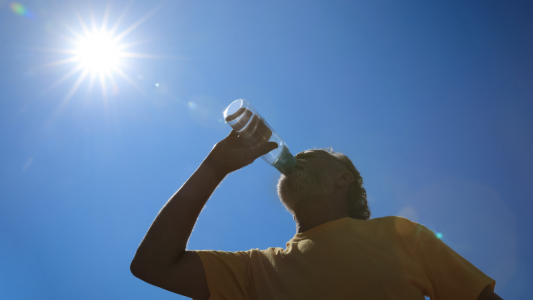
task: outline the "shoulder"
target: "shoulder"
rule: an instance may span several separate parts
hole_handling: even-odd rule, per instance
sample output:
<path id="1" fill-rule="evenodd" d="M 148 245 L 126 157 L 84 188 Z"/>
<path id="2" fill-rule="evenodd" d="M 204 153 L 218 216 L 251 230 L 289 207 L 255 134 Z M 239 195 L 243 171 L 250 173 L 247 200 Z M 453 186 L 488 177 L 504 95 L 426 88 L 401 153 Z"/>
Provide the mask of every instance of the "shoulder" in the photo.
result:
<path id="1" fill-rule="evenodd" d="M 269 248 L 262 250 L 257 250 L 259 249 L 252 250 L 251 255 L 254 256 L 274 257 L 278 256 L 283 255 L 285 250 L 283 248 L 277 247 L 269 247 Z"/>
<path id="2" fill-rule="evenodd" d="M 196 250 L 193 252 L 197 253 L 200 258 L 204 264 L 217 262 L 218 263 L 225 262 L 230 263 L 247 263 L 250 258 L 252 250 L 246 251 L 237 251 L 233 252 L 229 251 L 207 250 Z"/>
<path id="3" fill-rule="evenodd" d="M 252 249 L 245 251 L 228 251 L 206 250 L 194 250 L 200 256 L 214 256 L 223 258 L 227 257 L 228 258 L 232 258 L 249 259 L 254 256 L 271 255 L 275 255 L 283 251 L 283 248 L 275 247 L 271 247 L 263 250 L 257 249 L 259 248 Z"/>
<path id="4" fill-rule="evenodd" d="M 395 216 L 384 216 L 386 217 L 382 217 L 370 219 L 364 222 L 376 223 L 377 225 L 390 226 L 414 226 L 421 225 L 408 219 L 403 217 Z"/>
<path id="5" fill-rule="evenodd" d="M 418 237 L 422 231 L 428 230 L 422 225 L 405 218 L 397 216 L 387 216 L 385 217 L 376 218 L 365 221 L 372 225 L 377 227 L 381 231 L 385 231 L 391 233 L 399 234 L 405 236 L 409 236 Z"/>

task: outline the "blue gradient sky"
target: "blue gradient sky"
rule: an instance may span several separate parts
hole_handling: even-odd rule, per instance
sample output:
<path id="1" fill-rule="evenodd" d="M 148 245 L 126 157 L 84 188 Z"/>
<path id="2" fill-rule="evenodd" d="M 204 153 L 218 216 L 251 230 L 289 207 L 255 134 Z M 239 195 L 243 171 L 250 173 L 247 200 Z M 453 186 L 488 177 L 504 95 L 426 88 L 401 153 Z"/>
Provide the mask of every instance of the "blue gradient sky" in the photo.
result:
<path id="1" fill-rule="evenodd" d="M 0 1 L 0 292 L 0 299 L 176 299 L 176 295 L 139 281 L 129 273 L 129 264 L 137 247 L 159 209 L 197 167 L 215 143 L 227 135 L 231 128 L 220 121 L 224 107 L 237 98 L 247 98 L 288 144 L 293 154 L 309 148 L 330 146 L 352 158 L 364 177 L 373 216 L 403 215 L 442 234 L 442 240 L 497 281 L 496 292 L 506 299 L 524 299 L 533 276 L 533 218 L 533 32 L 533 4 L 529 1 L 325 1 L 170 1 L 158 12 L 124 38 L 124 42 L 145 41 L 130 50 L 160 57 L 156 59 L 127 58 L 125 72 L 141 90 L 115 75 L 118 89 L 103 96 L 98 83 L 90 90 L 86 80 L 67 102 L 63 101 L 80 74 L 76 74 L 50 90 L 51 85 L 76 65 L 39 67 L 68 56 L 42 50 L 46 48 L 67 48 L 69 43 L 60 37 L 69 34 L 61 21 L 82 32 L 75 15 L 76 10 L 87 22 L 91 14 L 85 1 L 32 1 L 19 2 L 31 13 L 15 14 L 9 1 Z M 294 223 L 277 198 L 275 186 L 280 173 L 261 160 L 229 176 L 216 191 L 199 218 L 188 249 L 245 250 L 253 248 L 282 247 L 295 233 Z M 134 23 L 160 3 L 152 1 L 134 1 L 127 12 L 119 32 Z M 110 23 L 117 19 L 128 2 L 118 0 L 111 2 Z M 92 1 L 96 23 L 101 22 L 107 1 Z"/>

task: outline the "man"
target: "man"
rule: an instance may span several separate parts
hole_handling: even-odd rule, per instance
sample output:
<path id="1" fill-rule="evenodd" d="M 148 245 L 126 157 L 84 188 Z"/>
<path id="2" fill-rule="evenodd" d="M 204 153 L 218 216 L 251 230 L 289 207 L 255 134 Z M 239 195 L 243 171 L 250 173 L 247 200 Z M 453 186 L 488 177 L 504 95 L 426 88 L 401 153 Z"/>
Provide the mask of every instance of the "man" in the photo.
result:
<path id="1" fill-rule="evenodd" d="M 255 159 L 278 147 L 272 141 L 258 146 L 257 136 L 245 140 L 232 130 L 229 136 L 218 143 L 191 177 L 166 204 L 156 218 L 138 249 L 131 265 L 131 271 L 137 277 L 149 283 L 179 294 L 199 300 L 216 299 L 424 299 L 424 295 L 437 299 L 469 299 L 491 300 L 502 299 L 493 292 L 495 282 L 449 248 L 430 231 L 421 225 L 399 217 L 390 217 L 371 219 L 361 176 L 348 158 L 342 154 L 321 150 L 307 150 L 296 155 L 297 163 L 295 168 L 281 176 L 278 185 L 278 194 L 282 202 L 295 218 L 297 233 L 287 244 L 287 249 L 273 248 L 240 252 L 208 251 L 186 251 L 186 244 L 201 210 L 219 183 L 230 173 L 252 163 Z"/>

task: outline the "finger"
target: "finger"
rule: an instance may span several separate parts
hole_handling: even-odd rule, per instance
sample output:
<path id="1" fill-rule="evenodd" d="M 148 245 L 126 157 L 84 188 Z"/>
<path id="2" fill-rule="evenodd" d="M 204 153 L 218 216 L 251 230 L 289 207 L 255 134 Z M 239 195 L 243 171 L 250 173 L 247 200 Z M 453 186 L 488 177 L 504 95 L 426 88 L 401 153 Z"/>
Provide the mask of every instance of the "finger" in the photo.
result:
<path id="1" fill-rule="evenodd" d="M 246 147 L 256 148 L 261 145 L 266 143 L 271 138 L 272 132 L 270 128 L 265 124 L 264 120 L 255 115 L 250 122 L 250 124 L 241 132 L 239 132 L 239 136 L 243 139 L 243 146 Z"/>
<path id="2" fill-rule="evenodd" d="M 254 143 L 252 147 L 252 148 L 256 148 L 268 142 L 272 135 L 272 130 L 268 127 L 265 125 L 264 121 L 261 120 L 256 130 L 256 131 L 252 137 L 254 138 Z"/>
<path id="3" fill-rule="evenodd" d="M 257 115 L 254 115 L 248 125 L 243 130 L 239 132 L 239 135 L 246 140 L 249 141 L 253 138 L 259 124 L 261 120 Z"/>
<path id="4" fill-rule="evenodd" d="M 267 143 L 262 145 L 257 148 L 251 150 L 250 152 L 253 157 L 256 158 L 258 157 L 266 154 L 277 148 L 278 148 L 278 144 L 275 142 L 269 142 Z"/>
<path id="5" fill-rule="evenodd" d="M 236 131 L 232 129 L 228 136 L 227 135 L 226 139 L 234 140 L 238 139 L 239 135 Z"/>

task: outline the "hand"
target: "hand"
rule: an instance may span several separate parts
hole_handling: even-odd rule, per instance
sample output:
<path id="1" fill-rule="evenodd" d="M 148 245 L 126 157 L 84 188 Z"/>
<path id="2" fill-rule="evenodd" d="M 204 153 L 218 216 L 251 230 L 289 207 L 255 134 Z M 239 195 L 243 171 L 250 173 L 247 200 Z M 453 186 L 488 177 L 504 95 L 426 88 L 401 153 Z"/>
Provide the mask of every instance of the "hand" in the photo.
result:
<path id="1" fill-rule="evenodd" d="M 279 147 L 276 142 L 267 142 L 259 131 L 258 131 L 249 138 L 244 138 L 236 132 L 233 129 L 227 137 L 216 144 L 206 159 L 206 162 L 210 164 L 216 171 L 225 175 L 250 164 L 259 157 Z"/>

